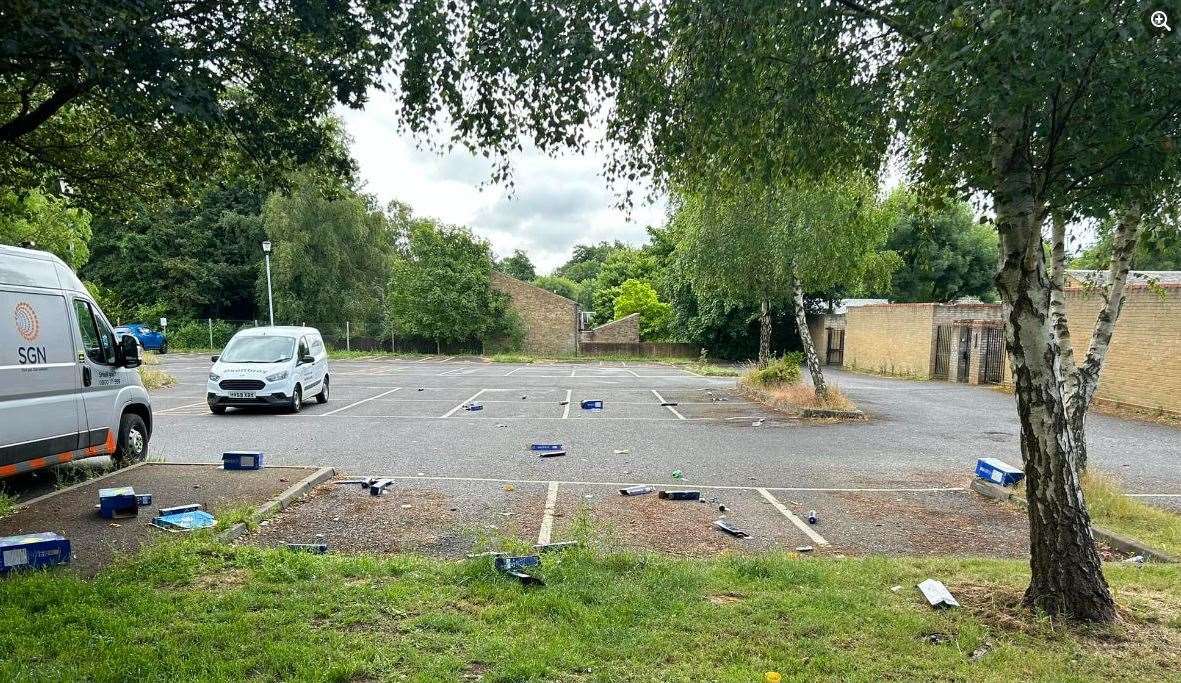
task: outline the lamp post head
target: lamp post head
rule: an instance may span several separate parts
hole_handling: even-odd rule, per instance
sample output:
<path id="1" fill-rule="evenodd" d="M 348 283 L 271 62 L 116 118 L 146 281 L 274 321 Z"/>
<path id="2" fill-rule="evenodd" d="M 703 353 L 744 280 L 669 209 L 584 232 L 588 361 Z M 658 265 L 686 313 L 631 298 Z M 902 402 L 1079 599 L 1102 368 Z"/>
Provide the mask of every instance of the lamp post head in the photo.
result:
<path id="1" fill-rule="evenodd" d="M 270 240 L 264 240 L 262 243 L 262 249 L 265 254 L 271 253 L 272 248 L 272 244 Z"/>

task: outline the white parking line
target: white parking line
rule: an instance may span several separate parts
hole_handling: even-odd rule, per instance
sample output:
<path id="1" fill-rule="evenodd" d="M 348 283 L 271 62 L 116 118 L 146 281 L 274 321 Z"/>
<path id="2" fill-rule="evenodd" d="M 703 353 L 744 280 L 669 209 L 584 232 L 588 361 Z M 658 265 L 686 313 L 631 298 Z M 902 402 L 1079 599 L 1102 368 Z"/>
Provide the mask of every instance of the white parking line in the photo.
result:
<path id="1" fill-rule="evenodd" d="M 181 409 L 207 405 L 205 401 L 202 401 L 189 404 L 175 406 L 158 410 L 157 413 L 164 413 Z"/>
<path id="2" fill-rule="evenodd" d="M 565 404 L 562 419 L 568 419 L 570 410 L 570 404 L 572 397 L 572 389 L 567 389 L 566 393 Z"/>
<path id="3" fill-rule="evenodd" d="M 558 484 L 572 486 L 605 486 L 615 488 L 643 485 L 663 486 L 658 484 L 637 481 L 625 482 L 570 480 L 544 480 L 459 476 L 391 475 L 386 478 L 401 480 L 412 480 L 433 481 L 529 484 Z M 709 485 L 693 484 L 695 489 L 751 491 L 758 492 L 762 490 L 786 492 L 794 491 L 801 492 L 829 492 L 833 493 L 852 492 L 916 493 L 932 493 L 963 492 L 967 490 L 962 487 L 870 488 L 850 487 L 845 488 L 811 487 L 758 487 L 746 485 Z"/>
<path id="4" fill-rule="evenodd" d="M 537 542 L 538 546 L 549 544 L 551 539 L 554 517 L 559 486 L 559 482 L 551 481 L 548 488 L 544 511 Z"/>
<path id="5" fill-rule="evenodd" d="M 422 363 L 434 358 L 436 356 L 425 356 L 415 361 L 412 362 L 414 363 Z"/>
<path id="6" fill-rule="evenodd" d="M 570 373 L 569 377 L 574 377 L 575 375 L 576 368 L 572 368 Z"/>
<path id="7" fill-rule="evenodd" d="M 481 389 L 473 395 L 441 416 L 441 418 L 448 418 L 465 405 L 469 403 L 486 391 L 486 389 Z"/>
<path id="8" fill-rule="evenodd" d="M 462 367 L 457 367 L 451 370 L 446 371 L 439 374 L 439 376 L 442 376 L 465 372 L 468 369 L 461 366 Z"/>
<path id="9" fill-rule="evenodd" d="M 626 369 L 624 370 L 629 373 L 633 376 L 637 378 L 638 378 L 642 377 L 637 373 L 629 369 L 624 368 Z"/>
<path id="10" fill-rule="evenodd" d="M 399 390 L 402 387 L 396 387 L 394 388 L 371 397 L 363 399 L 334 410 L 320 414 L 319 417 L 324 417 L 336 414 L 353 407 L 382 397 L 395 392 Z"/>
<path id="11" fill-rule="evenodd" d="M 681 420 L 687 419 L 672 406 L 664 406 L 670 411 L 678 418 Z M 661 403 L 666 403 L 665 399 L 661 395 L 661 394 L 654 389 L 650 390 Z"/>
<path id="12" fill-rule="evenodd" d="M 820 546 L 825 546 L 829 545 L 828 541 L 818 534 L 807 524 L 795 515 L 765 488 L 758 488 L 755 490 L 815 543 Z"/>
<path id="13" fill-rule="evenodd" d="M 1151 497 L 1174 498 L 1181 498 L 1181 493 L 1134 493 L 1132 494 L 1124 494 L 1129 497 Z"/>
<path id="14" fill-rule="evenodd" d="M 445 363 L 457 357 L 458 356 L 450 356 L 452 357 L 447 357 L 438 362 L 442 363 Z"/>

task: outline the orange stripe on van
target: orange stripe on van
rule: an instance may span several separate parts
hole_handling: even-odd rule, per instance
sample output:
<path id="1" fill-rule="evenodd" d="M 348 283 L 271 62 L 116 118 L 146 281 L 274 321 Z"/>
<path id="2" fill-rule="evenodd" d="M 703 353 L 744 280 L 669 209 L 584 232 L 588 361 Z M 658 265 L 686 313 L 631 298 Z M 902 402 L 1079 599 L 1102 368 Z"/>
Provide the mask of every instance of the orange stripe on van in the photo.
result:
<path id="1" fill-rule="evenodd" d="M 32 469 L 39 469 L 47 466 L 46 458 L 35 458 L 28 461 L 27 462 L 31 470 Z"/>
<path id="2" fill-rule="evenodd" d="M 59 463 L 64 463 L 72 461 L 75 457 L 73 452 L 67 452 L 58 455 L 57 457 Z"/>
<path id="3" fill-rule="evenodd" d="M 15 465 L 9 465 L 5 466 L 0 466 L 0 477 L 5 477 L 10 476 L 16 473 L 16 469 Z"/>

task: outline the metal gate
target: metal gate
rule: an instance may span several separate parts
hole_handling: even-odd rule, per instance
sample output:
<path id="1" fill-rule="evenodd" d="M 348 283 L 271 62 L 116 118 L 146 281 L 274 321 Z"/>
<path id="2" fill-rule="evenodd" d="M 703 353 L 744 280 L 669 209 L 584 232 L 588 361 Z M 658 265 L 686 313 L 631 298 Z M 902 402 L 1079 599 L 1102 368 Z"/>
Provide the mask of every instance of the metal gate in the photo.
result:
<path id="1" fill-rule="evenodd" d="M 971 358 L 971 340 L 972 332 L 971 328 L 966 326 L 961 328 L 958 347 L 957 382 L 968 382 Z"/>
<path id="2" fill-rule="evenodd" d="M 982 355 L 978 382 L 990 384 L 999 384 L 1002 380 L 1005 348 L 1004 350 L 1003 330 L 999 327 L 990 327 L 981 329 L 981 351 Z"/>
<path id="3" fill-rule="evenodd" d="M 945 380 L 949 379 L 949 366 L 952 331 L 951 325 L 939 325 L 936 330 L 936 351 L 933 378 Z"/>
<path id="4" fill-rule="evenodd" d="M 845 337 L 845 330 L 828 328 L 827 333 L 826 360 L 826 364 L 839 366 L 843 365 L 843 356 Z"/>

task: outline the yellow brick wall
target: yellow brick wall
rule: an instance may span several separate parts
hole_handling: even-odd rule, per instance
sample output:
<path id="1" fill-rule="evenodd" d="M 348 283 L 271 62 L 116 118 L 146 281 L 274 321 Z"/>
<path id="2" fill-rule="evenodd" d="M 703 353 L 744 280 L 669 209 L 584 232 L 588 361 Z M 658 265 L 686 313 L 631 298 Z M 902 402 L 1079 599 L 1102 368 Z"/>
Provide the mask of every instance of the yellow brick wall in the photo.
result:
<path id="1" fill-rule="evenodd" d="M 1181 288 L 1171 287 L 1165 289 L 1163 298 L 1155 291 L 1138 287 L 1128 289 L 1126 300 L 1116 325 L 1111 345 L 1102 368 L 1096 400 L 1177 413 L 1181 413 Z M 1086 352 L 1096 317 L 1103 303 L 1101 296 L 1079 290 L 1067 290 L 1067 308 L 1076 360 L 1081 363 Z"/>
<path id="2" fill-rule="evenodd" d="M 847 368 L 926 379 L 930 377 L 931 367 L 935 304 L 880 304 L 850 308 L 846 315 L 846 330 L 844 364 Z"/>

